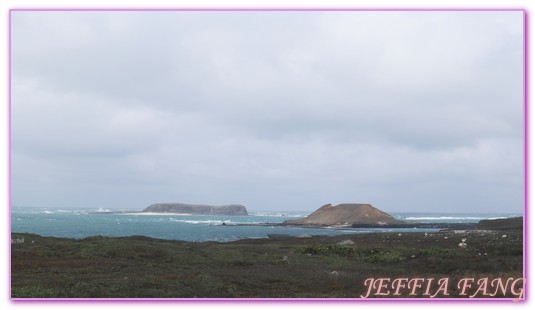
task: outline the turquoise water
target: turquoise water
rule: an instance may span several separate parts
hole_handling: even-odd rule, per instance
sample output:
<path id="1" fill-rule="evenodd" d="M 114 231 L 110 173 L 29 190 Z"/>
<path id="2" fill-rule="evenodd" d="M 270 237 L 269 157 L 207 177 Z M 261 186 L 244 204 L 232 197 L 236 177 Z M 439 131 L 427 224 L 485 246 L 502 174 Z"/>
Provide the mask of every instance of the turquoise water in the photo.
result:
<path id="1" fill-rule="evenodd" d="M 181 215 L 151 215 L 129 214 L 92 214 L 97 209 L 89 210 L 65 210 L 49 208 L 35 208 L 13 207 L 11 214 L 11 231 L 18 233 L 32 233 L 46 236 L 76 238 L 81 238 L 98 235 L 105 236 L 123 236 L 142 235 L 155 238 L 192 241 L 230 241 L 245 238 L 267 238 L 269 234 L 285 234 L 294 236 L 311 235 L 334 235 L 355 233 L 420 231 L 425 232 L 433 232 L 437 229 L 353 229 L 349 228 L 337 229 L 317 229 L 273 226 L 234 226 L 238 224 L 279 223 L 289 219 L 293 219 L 306 216 L 309 212 L 250 212 L 250 216 L 203 216 Z M 518 216 L 522 214 L 453 214 L 421 213 L 398 213 L 393 215 L 397 218 L 425 222 L 477 222 L 482 219 Z"/>

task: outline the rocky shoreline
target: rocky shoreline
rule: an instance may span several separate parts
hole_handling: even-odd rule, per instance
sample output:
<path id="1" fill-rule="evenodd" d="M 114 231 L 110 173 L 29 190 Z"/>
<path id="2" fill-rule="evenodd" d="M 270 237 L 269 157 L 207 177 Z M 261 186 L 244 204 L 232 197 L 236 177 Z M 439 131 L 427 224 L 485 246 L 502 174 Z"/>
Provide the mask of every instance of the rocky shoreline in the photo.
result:
<path id="1" fill-rule="evenodd" d="M 342 225 L 325 225 L 303 224 L 274 223 L 223 223 L 222 226 L 268 226 L 291 227 L 301 228 L 322 229 L 329 229 L 360 228 L 365 229 L 370 228 L 387 229 L 410 228 L 433 229 L 466 230 L 473 230 L 477 228 L 478 223 L 411 223 L 389 224 L 380 225 L 378 224 L 364 224 Z"/>
<path id="2" fill-rule="evenodd" d="M 405 228 L 430 229 L 453 230 L 523 230 L 523 217 L 516 217 L 514 218 L 488 220 L 482 220 L 477 223 L 452 223 L 448 222 L 436 223 L 408 222 L 403 222 L 388 224 L 363 224 L 341 225 L 322 225 L 305 223 L 299 224 L 293 222 L 273 223 L 251 223 L 229 224 L 224 224 L 227 226 L 270 226 L 293 227 L 321 229 L 344 228 L 375 228 L 390 229 Z"/>

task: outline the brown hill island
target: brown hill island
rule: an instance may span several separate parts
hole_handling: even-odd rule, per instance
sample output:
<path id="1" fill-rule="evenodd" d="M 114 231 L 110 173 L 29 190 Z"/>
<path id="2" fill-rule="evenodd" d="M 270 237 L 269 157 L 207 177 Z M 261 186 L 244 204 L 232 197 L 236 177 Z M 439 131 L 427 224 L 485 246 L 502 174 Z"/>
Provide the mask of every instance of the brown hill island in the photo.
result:
<path id="1" fill-rule="evenodd" d="M 156 203 L 158 204 L 153 204 L 143 210 L 142 212 L 172 213 L 178 214 L 199 215 L 248 215 L 246 208 L 242 205 L 227 205 L 217 206 L 194 204 L 170 203 Z"/>
<path id="2" fill-rule="evenodd" d="M 405 222 L 396 219 L 392 216 L 368 204 L 341 204 L 334 206 L 328 204 L 323 206 L 305 218 L 304 219 L 288 220 L 282 223 L 283 225 L 324 226 L 343 226 L 366 225 L 387 225 L 404 224 Z"/>

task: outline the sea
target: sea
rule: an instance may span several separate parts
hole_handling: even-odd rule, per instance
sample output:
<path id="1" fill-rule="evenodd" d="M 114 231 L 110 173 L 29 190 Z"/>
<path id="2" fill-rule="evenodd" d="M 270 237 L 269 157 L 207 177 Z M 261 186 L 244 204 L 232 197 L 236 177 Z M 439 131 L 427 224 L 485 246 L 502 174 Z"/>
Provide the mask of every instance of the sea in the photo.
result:
<path id="1" fill-rule="evenodd" d="M 156 214 L 148 214 L 133 213 L 126 210 L 109 210 L 100 208 L 74 209 L 42 207 L 19 207 L 13 206 L 11 210 L 11 233 L 30 233 L 44 236 L 74 238 L 78 239 L 93 236 L 106 236 L 110 237 L 131 236 L 144 236 L 162 239 L 202 242 L 212 241 L 225 242 L 248 238 L 269 238 L 269 235 L 286 235 L 295 236 L 334 235 L 381 232 L 433 232 L 439 230 L 428 228 L 399 228 L 395 229 L 375 228 L 311 228 L 285 227 L 276 225 L 286 220 L 299 218 L 307 216 L 310 212 L 249 212 L 249 216 L 231 216 Z M 432 223 L 476 223 L 483 219 L 495 219 L 522 216 L 522 213 L 391 213 L 396 219 Z M 274 225 L 264 225 L 269 222 Z"/>

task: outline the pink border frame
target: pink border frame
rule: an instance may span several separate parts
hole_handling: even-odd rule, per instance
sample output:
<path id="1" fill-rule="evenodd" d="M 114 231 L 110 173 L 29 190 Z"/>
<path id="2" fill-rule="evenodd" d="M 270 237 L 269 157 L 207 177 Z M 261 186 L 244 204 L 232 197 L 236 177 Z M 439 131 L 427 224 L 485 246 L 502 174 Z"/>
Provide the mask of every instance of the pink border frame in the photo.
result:
<path id="1" fill-rule="evenodd" d="M 273 302 L 277 303 L 296 302 L 320 302 L 324 301 L 340 303 L 370 302 L 374 303 L 413 302 L 449 302 L 453 303 L 464 302 L 492 303 L 499 302 L 528 302 L 528 266 L 527 262 L 528 254 L 528 217 L 529 189 L 528 185 L 529 179 L 529 141 L 528 136 L 529 132 L 528 101 L 529 97 L 528 86 L 528 59 L 529 44 L 528 37 L 528 27 L 529 15 L 527 9 L 517 8 L 318 8 L 224 8 L 220 8 L 15 8 L 9 9 L 7 21 L 8 25 L 8 45 L 8 89 L 7 93 L 8 99 L 7 111 L 8 153 L 7 181 L 8 187 L 7 199 L 9 215 L 8 225 L 8 236 L 11 236 L 11 102 L 12 89 L 11 76 L 11 38 L 12 12 L 26 12 L 30 11 L 47 12 L 73 12 L 77 11 L 96 12 L 115 12 L 122 11 L 126 12 L 141 11 L 155 12 L 162 11 L 239 11 L 243 12 L 252 11 L 301 11 L 305 12 L 310 11 L 409 11 L 427 12 L 438 11 L 478 11 L 485 12 L 494 11 L 503 12 L 508 11 L 523 12 L 523 73 L 524 103 L 523 110 L 524 114 L 523 121 L 524 134 L 523 141 L 523 161 L 524 167 L 523 176 L 524 184 L 523 263 L 523 273 L 526 280 L 524 286 L 524 298 L 519 300 L 508 298 L 374 298 L 367 299 L 359 298 L 11 298 L 11 244 L 7 243 L 9 256 L 8 263 L 9 268 L 8 289 L 9 300 L 13 302 L 36 303 L 42 302 L 53 303 L 66 303 L 91 302 L 104 303 L 108 302 L 115 303 L 144 302 L 171 303 L 194 303 L 217 302 L 233 303 L 254 302 Z"/>

